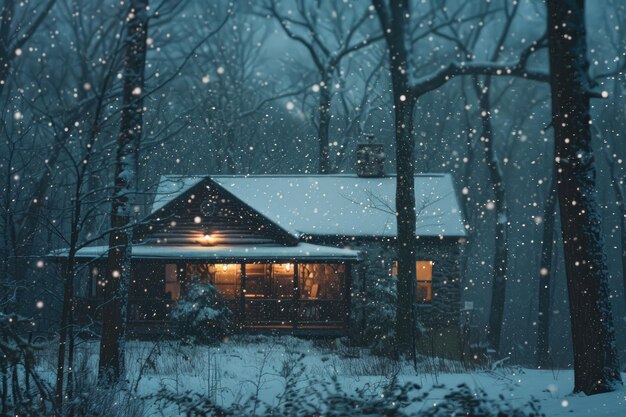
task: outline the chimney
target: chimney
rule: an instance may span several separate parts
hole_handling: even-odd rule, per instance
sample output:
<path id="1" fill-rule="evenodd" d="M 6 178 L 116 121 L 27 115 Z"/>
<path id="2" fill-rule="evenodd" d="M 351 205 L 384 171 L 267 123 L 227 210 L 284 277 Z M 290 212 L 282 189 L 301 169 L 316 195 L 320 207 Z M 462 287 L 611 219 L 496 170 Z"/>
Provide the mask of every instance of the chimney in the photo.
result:
<path id="1" fill-rule="evenodd" d="M 366 143 L 361 143 L 357 145 L 357 175 L 360 177 L 384 177 L 384 168 L 385 156 L 383 144 L 373 142 L 375 136 L 371 134 L 365 134 L 366 139 Z"/>

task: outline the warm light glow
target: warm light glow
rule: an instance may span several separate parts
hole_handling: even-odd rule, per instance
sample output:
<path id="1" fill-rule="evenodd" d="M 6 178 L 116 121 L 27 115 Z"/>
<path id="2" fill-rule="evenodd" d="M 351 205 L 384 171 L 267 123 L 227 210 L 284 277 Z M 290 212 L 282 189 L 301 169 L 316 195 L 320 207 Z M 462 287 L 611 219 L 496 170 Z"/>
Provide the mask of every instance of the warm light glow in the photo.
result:
<path id="1" fill-rule="evenodd" d="M 291 264 L 287 263 L 283 265 L 283 266 L 285 270 L 285 271 L 289 272 L 291 269 Z"/>
<path id="2" fill-rule="evenodd" d="M 433 269 L 434 261 L 416 261 L 416 271 L 415 269 L 416 277 L 416 289 L 417 301 L 421 303 L 428 303 L 432 302 L 433 294 L 432 284 L 433 276 Z M 393 261 L 391 275 L 398 277 L 398 261 Z"/>
<path id="3" fill-rule="evenodd" d="M 235 264 L 218 263 L 216 264 L 211 264 L 209 267 L 209 271 L 211 274 L 216 273 L 219 275 L 231 271 L 233 271 L 232 267 L 234 267 L 236 272 L 238 264 Z"/>
<path id="4" fill-rule="evenodd" d="M 418 302 L 423 303 L 428 303 L 432 302 L 433 292 L 432 284 L 433 274 L 433 266 L 434 262 L 430 261 L 416 261 L 416 276 L 417 282 L 416 293 Z"/>
<path id="5" fill-rule="evenodd" d="M 211 234 L 207 233 L 203 235 L 203 243 L 210 244 L 214 244 L 216 241 L 216 237 Z"/>

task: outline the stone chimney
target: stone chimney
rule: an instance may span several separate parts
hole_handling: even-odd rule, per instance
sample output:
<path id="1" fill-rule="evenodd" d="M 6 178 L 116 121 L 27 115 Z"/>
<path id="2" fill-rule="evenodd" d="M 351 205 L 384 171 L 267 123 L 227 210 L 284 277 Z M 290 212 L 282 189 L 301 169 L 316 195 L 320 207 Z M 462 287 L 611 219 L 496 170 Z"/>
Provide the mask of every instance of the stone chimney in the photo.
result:
<path id="1" fill-rule="evenodd" d="M 370 134 L 365 134 L 366 143 L 361 143 L 357 145 L 357 175 L 360 177 L 384 177 L 384 168 L 385 156 L 383 144 L 378 143 L 374 143 L 374 135 Z"/>

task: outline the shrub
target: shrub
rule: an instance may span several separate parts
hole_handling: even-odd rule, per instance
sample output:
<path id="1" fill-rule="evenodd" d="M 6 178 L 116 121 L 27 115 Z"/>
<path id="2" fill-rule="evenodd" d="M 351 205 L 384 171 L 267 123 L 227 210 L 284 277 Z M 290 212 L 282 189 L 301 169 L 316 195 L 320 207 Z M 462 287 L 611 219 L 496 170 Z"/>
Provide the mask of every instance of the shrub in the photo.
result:
<path id="1" fill-rule="evenodd" d="M 179 335 L 187 342 L 208 343 L 214 343 L 228 334 L 231 322 L 232 313 L 220 297 L 219 292 L 210 282 L 202 282 L 194 275 L 186 295 L 180 299 L 172 314 L 172 320 L 176 323 Z"/>
<path id="2" fill-rule="evenodd" d="M 0 407 L 2 415 L 26 415 L 35 417 L 51 415 L 52 409 L 52 389 L 35 369 L 35 353 L 43 348 L 44 346 L 33 343 L 30 337 L 24 337 L 32 326 L 32 321 L 15 314 L 5 314 L 0 312 Z"/>
<path id="3" fill-rule="evenodd" d="M 352 336 L 353 340 L 372 349 L 374 353 L 387 355 L 394 352 L 395 338 L 395 330 L 397 299 L 397 284 L 398 278 L 389 271 L 384 271 L 374 268 L 369 268 L 365 273 L 365 283 L 358 280 L 354 283 L 357 297 L 353 297 L 352 309 L 353 317 L 358 333 Z M 424 331 L 419 319 L 415 316 L 416 336 L 421 335 Z"/>
<path id="4" fill-rule="evenodd" d="M 501 396 L 496 399 L 489 398 L 483 390 L 474 391 L 464 384 L 454 388 L 435 406 L 429 406 L 424 403 L 430 393 L 422 391 L 418 385 L 410 383 L 400 384 L 392 379 L 386 386 L 358 389 L 353 393 L 346 392 L 335 377 L 330 381 L 308 381 L 309 385 L 305 388 L 293 383 L 286 383 L 284 392 L 276 405 L 263 404 L 258 398 L 250 398 L 245 403 L 228 406 L 219 406 L 204 396 L 196 393 L 189 392 L 177 394 L 165 389 L 151 397 L 159 404 L 162 411 L 176 406 L 180 413 L 190 417 L 227 416 L 249 416 L 270 417 L 287 416 L 310 417 L 342 417 L 346 416 L 359 417 L 369 416 L 420 417 L 537 417 L 544 416 L 534 401 L 516 407 Z"/>
<path id="5" fill-rule="evenodd" d="M 445 395 L 443 401 L 438 402 L 437 405 L 423 410 L 419 417 L 449 417 L 474 416 L 497 417 L 534 417 L 545 416 L 540 411 L 538 403 L 533 400 L 519 406 L 515 406 L 508 401 L 501 395 L 497 399 L 489 398 L 486 392 L 480 389 L 476 390 L 472 390 L 466 384 L 461 384 Z"/>

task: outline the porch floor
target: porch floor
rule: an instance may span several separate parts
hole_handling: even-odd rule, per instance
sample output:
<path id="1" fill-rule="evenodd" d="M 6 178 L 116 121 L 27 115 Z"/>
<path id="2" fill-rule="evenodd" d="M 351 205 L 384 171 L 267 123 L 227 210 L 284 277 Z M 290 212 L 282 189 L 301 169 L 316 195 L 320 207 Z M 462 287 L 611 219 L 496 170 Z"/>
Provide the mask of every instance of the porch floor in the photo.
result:
<path id="1" fill-rule="evenodd" d="M 318 325 L 301 325 L 297 326 L 285 325 L 243 325 L 234 331 L 235 334 L 272 335 L 288 335 L 300 337 L 325 338 L 325 337 L 332 338 L 341 337 L 347 335 L 347 326 L 331 325 L 326 326 Z M 131 338 L 142 340 L 155 338 L 163 335 L 169 338 L 176 338 L 176 333 L 175 328 L 171 323 L 163 321 L 159 322 L 142 323 L 140 322 L 129 323 L 128 333 Z"/>

